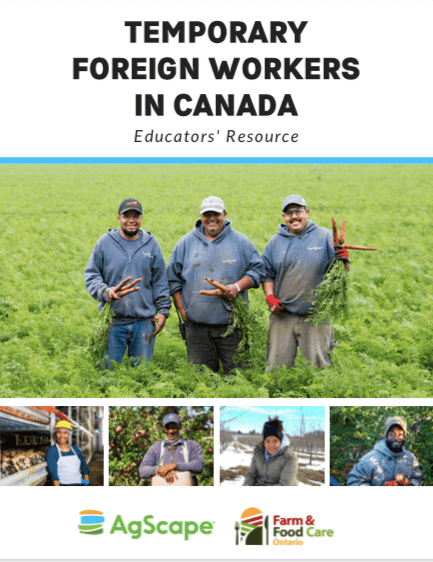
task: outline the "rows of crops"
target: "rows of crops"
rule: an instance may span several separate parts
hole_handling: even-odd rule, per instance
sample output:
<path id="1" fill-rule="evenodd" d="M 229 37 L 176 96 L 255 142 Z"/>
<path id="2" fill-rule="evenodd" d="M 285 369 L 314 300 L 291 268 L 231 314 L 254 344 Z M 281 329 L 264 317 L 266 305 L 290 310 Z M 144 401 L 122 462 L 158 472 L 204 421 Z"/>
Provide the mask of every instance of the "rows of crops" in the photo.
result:
<path id="1" fill-rule="evenodd" d="M 2 270 L 2 291 L 0 297 L 0 397 L 248 397 L 424 397 L 433 395 L 433 328 L 430 320 L 433 301 L 430 235 L 433 219 L 432 170 L 430 166 L 263 165 L 259 166 L 156 165 L 116 166 L 88 165 L 2 165 L 0 171 L 4 221 L 0 236 L 0 258 Z M 295 369 L 264 373 L 267 309 L 261 289 L 250 291 L 251 309 L 262 315 L 263 331 L 255 349 L 254 367 L 226 378 L 188 366 L 184 344 L 178 333 L 176 314 L 172 315 L 156 343 L 153 363 L 130 369 L 127 360 L 113 372 L 99 372 L 85 351 L 89 333 L 97 315 L 96 302 L 87 295 L 82 274 L 95 241 L 111 227 L 117 227 L 117 206 L 126 197 L 137 197 L 144 207 L 143 227 L 158 237 L 166 262 L 177 241 L 195 225 L 201 200 L 212 193 L 223 198 L 233 227 L 247 235 L 261 252 L 281 221 L 281 202 L 289 193 L 299 193 L 307 200 L 313 222 L 329 228 L 332 214 L 340 222 L 344 214 L 347 220 L 346 242 L 380 247 L 380 253 L 352 252 L 349 320 L 334 326 L 337 343 L 333 368 L 322 370 L 311 368 L 299 357 Z"/>

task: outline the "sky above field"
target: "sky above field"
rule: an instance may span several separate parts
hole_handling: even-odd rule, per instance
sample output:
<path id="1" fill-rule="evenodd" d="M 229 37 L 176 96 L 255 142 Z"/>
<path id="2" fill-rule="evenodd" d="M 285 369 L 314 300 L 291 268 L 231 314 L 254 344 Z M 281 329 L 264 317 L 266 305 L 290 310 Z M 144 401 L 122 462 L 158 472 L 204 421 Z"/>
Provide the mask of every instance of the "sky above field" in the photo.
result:
<path id="1" fill-rule="evenodd" d="M 283 421 L 285 431 L 292 435 L 300 433 L 302 414 L 304 417 L 304 428 L 305 432 L 325 429 L 325 419 L 324 408 L 315 406 L 302 406 L 284 407 L 280 406 L 268 407 L 259 406 L 255 407 L 228 406 L 221 409 L 220 416 L 221 425 L 227 430 L 248 433 L 252 430 L 261 433 L 263 425 L 269 416 L 273 417 L 277 415 Z"/>

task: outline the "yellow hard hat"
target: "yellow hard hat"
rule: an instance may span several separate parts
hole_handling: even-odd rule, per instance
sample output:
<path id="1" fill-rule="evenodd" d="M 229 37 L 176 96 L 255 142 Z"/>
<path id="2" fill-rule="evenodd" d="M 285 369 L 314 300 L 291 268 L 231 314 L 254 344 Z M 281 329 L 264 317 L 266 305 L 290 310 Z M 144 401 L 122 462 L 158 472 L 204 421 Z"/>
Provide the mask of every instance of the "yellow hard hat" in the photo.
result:
<path id="1" fill-rule="evenodd" d="M 68 429 L 66 430 L 72 431 L 72 429 L 71 424 L 67 421 L 62 420 L 62 421 L 57 422 L 54 429 L 55 431 L 59 429 Z"/>

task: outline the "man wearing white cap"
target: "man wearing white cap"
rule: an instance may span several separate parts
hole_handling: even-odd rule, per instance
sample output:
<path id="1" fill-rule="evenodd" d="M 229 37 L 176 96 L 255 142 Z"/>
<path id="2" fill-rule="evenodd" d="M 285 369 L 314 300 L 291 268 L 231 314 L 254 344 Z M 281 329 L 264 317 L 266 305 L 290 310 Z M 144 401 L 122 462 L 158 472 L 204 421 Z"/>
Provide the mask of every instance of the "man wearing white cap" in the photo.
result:
<path id="1" fill-rule="evenodd" d="M 271 311 L 269 326 L 267 354 L 268 370 L 284 365 L 289 368 L 294 365 L 298 346 L 302 355 L 316 367 L 320 368 L 330 365 L 332 361 L 328 353 L 334 346 L 333 327 L 326 323 L 317 326 L 305 321 L 312 306 L 311 300 L 314 295 L 314 291 L 322 281 L 334 258 L 349 262 L 347 250 L 343 248 L 335 253 L 332 234 L 329 230 L 319 227 L 309 219 L 309 210 L 304 199 L 298 195 L 290 195 L 284 201 L 282 206 L 284 223 L 279 225 L 278 233 L 272 237 L 266 246 L 263 255 L 266 273 L 263 285 L 267 303 Z"/>
<path id="2" fill-rule="evenodd" d="M 257 250 L 247 237 L 231 228 L 231 223 L 226 218 L 227 214 L 223 201 L 217 197 L 207 197 L 202 201 L 199 218 L 194 229 L 180 240 L 174 249 L 167 268 L 171 294 L 185 325 L 188 360 L 192 363 L 206 366 L 217 373 L 221 361 L 225 375 L 240 365 L 234 363 L 233 358 L 240 340 L 239 333 L 235 331 L 227 337 L 223 337 L 228 328 L 232 310 L 230 303 L 241 292 L 244 301 L 248 300 L 247 290 L 252 287 L 259 288 L 264 272 L 263 262 Z M 220 296 L 209 296 L 200 294 L 200 290 L 213 289 L 202 277 L 208 277 L 226 286 L 226 291 Z"/>

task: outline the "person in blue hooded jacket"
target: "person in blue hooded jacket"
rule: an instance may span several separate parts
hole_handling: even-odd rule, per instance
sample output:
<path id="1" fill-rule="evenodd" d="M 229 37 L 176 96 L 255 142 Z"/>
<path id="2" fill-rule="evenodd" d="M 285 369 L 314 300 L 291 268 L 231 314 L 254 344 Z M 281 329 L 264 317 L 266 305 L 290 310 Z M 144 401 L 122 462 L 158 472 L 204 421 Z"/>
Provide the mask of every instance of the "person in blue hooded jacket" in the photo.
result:
<path id="1" fill-rule="evenodd" d="M 109 332 L 107 350 L 109 369 L 112 360 L 120 364 L 127 348 L 132 366 L 136 366 L 142 356 L 151 362 L 156 335 L 161 332 L 169 315 L 171 304 L 166 268 L 160 247 L 154 236 L 140 228 L 143 217 L 142 206 L 136 199 L 128 198 L 120 204 L 118 218 L 120 229 L 111 229 L 98 240 L 92 252 L 84 274 L 86 288 L 90 295 L 100 303 L 99 311 L 106 302 L 111 302 L 114 314 L 113 325 Z M 123 285 L 131 279 L 136 279 L 129 285 Z"/>
<path id="2" fill-rule="evenodd" d="M 309 210 L 304 199 L 298 195 L 290 195 L 283 201 L 283 214 L 284 224 L 279 224 L 278 233 L 272 237 L 266 246 L 263 255 L 266 272 L 263 287 L 267 303 L 271 311 L 268 336 L 267 356 L 268 370 L 284 365 L 289 368 L 294 366 L 298 346 L 303 357 L 319 368 L 329 366 L 332 361 L 328 353 L 335 346 L 332 326 L 326 323 L 315 326 L 305 321 L 312 306 L 311 300 L 314 296 L 314 291 L 322 281 L 325 274 L 335 259 L 341 259 L 348 265 L 349 259 L 347 250 L 342 248 L 335 253 L 331 231 L 320 227 L 309 219 Z"/>
<path id="3" fill-rule="evenodd" d="M 259 288 L 264 272 L 263 261 L 255 247 L 245 235 L 232 229 L 223 201 L 217 197 L 207 197 L 201 204 L 200 217 L 193 230 L 182 238 L 175 247 L 168 264 L 168 275 L 171 293 L 176 307 L 185 323 L 188 362 L 195 364 L 208 366 L 213 372 L 218 372 L 221 360 L 225 375 L 240 365 L 232 360 L 240 340 L 238 330 L 224 338 L 229 325 L 232 309 L 230 302 L 240 293 L 246 302 L 248 298 L 248 288 Z M 200 290 L 214 290 L 202 277 L 208 277 L 224 285 L 227 289 L 219 296 L 200 295 Z"/>
<path id="4" fill-rule="evenodd" d="M 418 461 L 414 454 L 407 450 L 404 445 L 406 440 L 407 426 L 405 419 L 397 416 L 388 419 L 385 424 L 385 438 L 378 442 L 371 451 L 362 457 L 348 474 L 347 486 L 383 486 L 397 479 L 402 486 L 422 486 L 422 475 Z"/>

